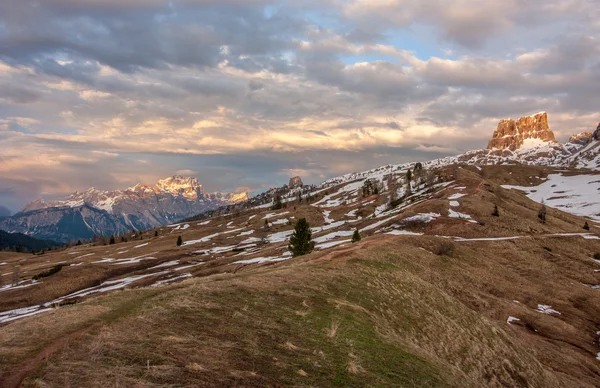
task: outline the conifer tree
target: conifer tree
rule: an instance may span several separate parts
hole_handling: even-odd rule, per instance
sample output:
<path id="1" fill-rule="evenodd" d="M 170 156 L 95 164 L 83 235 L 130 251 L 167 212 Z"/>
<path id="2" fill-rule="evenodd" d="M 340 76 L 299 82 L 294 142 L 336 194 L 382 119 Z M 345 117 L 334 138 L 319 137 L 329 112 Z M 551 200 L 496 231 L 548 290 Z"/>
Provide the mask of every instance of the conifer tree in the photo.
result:
<path id="1" fill-rule="evenodd" d="M 300 218 L 296 224 L 295 229 L 290 238 L 290 242 L 288 248 L 294 257 L 301 256 L 309 253 L 313 250 L 315 242 L 311 241 L 312 235 L 309 225 L 305 218 Z"/>
<path id="2" fill-rule="evenodd" d="M 540 209 L 538 213 L 538 217 L 541 223 L 545 224 L 546 222 L 546 208 L 544 204 L 542 202 L 542 206 Z"/>
<path id="3" fill-rule="evenodd" d="M 177 242 L 177 246 L 181 246 L 183 243 L 182 237 L 180 236 L 178 236 Z"/>
<path id="4" fill-rule="evenodd" d="M 155 232 L 154 236 L 157 237 L 158 237 L 158 231 L 155 231 Z"/>
<path id="5" fill-rule="evenodd" d="M 115 244 L 115 239 L 114 235 L 111 235 L 109 241 L 109 245 L 111 245 Z"/>
<path id="6" fill-rule="evenodd" d="M 276 194 L 273 201 L 272 210 L 278 210 L 283 208 L 283 204 L 282 202 L 281 195 L 277 194 Z"/>
<path id="7" fill-rule="evenodd" d="M 357 242 L 361 240 L 361 237 L 358 229 L 355 229 L 355 230 L 352 237 L 352 243 L 353 243 Z"/>
<path id="8" fill-rule="evenodd" d="M 591 230 L 590 229 L 589 225 L 587 221 L 585 221 L 583 228 L 583 229 L 587 230 Z"/>

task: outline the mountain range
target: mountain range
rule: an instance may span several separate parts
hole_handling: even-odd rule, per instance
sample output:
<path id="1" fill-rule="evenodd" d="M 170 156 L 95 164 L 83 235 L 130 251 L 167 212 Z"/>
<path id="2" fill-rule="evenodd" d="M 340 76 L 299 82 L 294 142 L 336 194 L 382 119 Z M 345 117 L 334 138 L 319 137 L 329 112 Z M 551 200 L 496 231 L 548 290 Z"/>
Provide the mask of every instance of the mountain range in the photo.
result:
<path id="1" fill-rule="evenodd" d="M 230 203 L 186 221 L 146 230 L 110 245 L 101 240 L 34 255 L 2 252 L 0 263 L 0 333 L 7 357 L 0 357 L 0 386 L 29 386 L 41 381 L 49 387 L 70 384 L 95 386 L 107 375 L 129 385 L 218 386 L 331 386 L 333 377 L 339 386 L 392 386 L 596 388 L 600 371 L 600 207 L 599 132 L 578 134 L 564 144 L 557 142 L 544 114 L 500 122 L 486 149 L 430 161 L 388 165 L 332 178 L 317 185 L 304 185 L 300 178 L 235 204 Z M 108 207 L 108 196 L 89 190 L 58 203 L 31 205 L 29 212 L 62 210 L 64 215 L 116 211 L 118 201 Z M 164 185 L 131 189 L 131 196 L 167 195 L 193 202 L 208 198 L 197 182 L 185 184 L 186 177 Z M 297 258 L 288 247 L 300 219 L 308 221 L 315 250 Z M 49 349 L 64 348 L 47 363 Z M 143 358 L 140 345 L 153 350 Z"/>
<path id="2" fill-rule="evenodd" d="M 92 188 L 82 192 L 76 192 L 62 200 L 46 201 L 39 199 L 24 206 L 17 214 L 0 220 L 0 229 L 13 233 L 23 233 L 37 238 L 65 242 L 91 238 L 95 235 L 121 234 L 131 230 L 143 230 L 178 221 L 183 218 L 225 205 L 240 202 L 249 198 L 248 193 L 207 193 L 195 177 L 173 176 L 159 181 L 154 185 L 138 184 L 125 190 L 103 191 Z"/>
<path id="3" fill-rule="evenodd" d="M 0 220 L 0 230 L 23 233 L 37 238 L 65 242 L 88 239 L 96 235 L 121 234 L 131 230 L 144 230 L 186 219 L 198 219 L 204 213 L 212 215 L 227 213 L 238 205 L 254 206 L 259 205 L 268 206 L 275 196 L 282 194 L 281 189 L 272 189 L 253 198 L 246 193 L 206 193 L 196 178 L 179 176 L 159 180 L 154 186 L 139 184 L 124 190 L 102 191 L 91 188 L 83 192 L 75 192 L 67 199 L 47 202 L 39 200 L 27 204 L 16 215 Z M 486 149 L 469 151 L 460 155 L 441 158 L 423 163 L 430 169 L 456 164 L 479 165 L 518 164 L 600 170 L 600 131 L 579 133 L 571 137 L 567 143 L 559 143 L 549 126 L 547 112 L 541 112 L 534 115 L 521 117 L 517 120 L 506 119 L 499 122 Z M 360 178 L 368 172 L 354 173 L 327 180 L 325 184 L 338 183 L 345 180 Z M 379 167 L 376 171 L 387 172 L 406 167 L 405 165 Z M 299 191 L 291 181 L 288 188 L 295 188 L 293 196 Z M 215 213 L 220 208 L 226 210 Z"/>

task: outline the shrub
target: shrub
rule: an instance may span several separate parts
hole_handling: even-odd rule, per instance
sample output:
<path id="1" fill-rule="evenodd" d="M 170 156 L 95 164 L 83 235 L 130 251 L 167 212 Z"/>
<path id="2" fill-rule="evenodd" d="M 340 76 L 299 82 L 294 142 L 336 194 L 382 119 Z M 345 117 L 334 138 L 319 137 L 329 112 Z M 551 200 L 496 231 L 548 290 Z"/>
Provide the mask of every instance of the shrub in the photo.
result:
<path id="1" fill-rule="evenodd" d="M 41 278 L 48 277 L 60 271 L 61 271 L 62 267 L 67 266 L 69 266 L 66 264 L 59 264 L 46 271 L 40 273 L 32 277 L 33 280 L 37 280 Z"/>
<path id="2" fill-rule="evenodd" d="M 455 248 L 454 244 L 450 241 L 442 241 L 438 246 L 435 253 L 440 256 L 452 256 L 454 252 Z"/>
<path id="3" fill-rule="evenodd" d="M 590 230 L 590 227 L 587 221 L 584 223 L 583 229 L 588 230 Z"/>
<path id="4" fill-rule="evenodd" d="M 109 245 L 111 245 L 115 244 L 115 237 L 112 235 L 111 234 L 109 241 Z"/>
<path id="5" fill-rule="evenodd" d="M 499 213 L 498 206 L 496 205 L 494 205 L 494 211 L 492 212 L 492 216 L 499 217 Z"/>
<path id="6" fill-rule="evenodd" d="M 538 213 L 538 217 L 541 223 L 545 224 L 546 222 L 546 209 L 545 205 L 542 204 L 542 206 L 539 211 Z"/>
<path id="7" fill-rule="evenodd" d="M 600 252 L 598 252 L 594 254 L 594 259 L 599 260 L 600 260 Z"/>

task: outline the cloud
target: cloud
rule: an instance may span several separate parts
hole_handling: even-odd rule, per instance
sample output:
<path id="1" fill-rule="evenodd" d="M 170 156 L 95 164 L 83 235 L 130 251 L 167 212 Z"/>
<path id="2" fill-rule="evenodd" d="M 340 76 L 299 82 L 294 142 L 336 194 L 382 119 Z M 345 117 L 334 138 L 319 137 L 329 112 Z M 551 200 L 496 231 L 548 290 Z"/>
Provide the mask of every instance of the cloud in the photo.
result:
<path id="1" fill-rule="evenodd" d="M 562 140 L 573 132 L 585 130 L 598 121 L 600 100 L 596 85 L 600 82 L 600 24 L 595 0 L 510 0 L 504 3 L 459 0 L 450 7 L 443 0 L 355 0 L 351 1 L 185 0 L 53 0 L 43 1 L 0 2 L 0 190 L 7 189 L 0 202 L 13 210 L 42 194 L 61 195 L 90 186 L 106 189 L 122 188 L 140 182 L 150 183 L 176 173 L 198 176 L 208 191 L 233 190 L 240 186 L 259 190 L 286 182 L 292 172 L 301 172 L 304 181 L 314 183 L 327 177 L 388 163 L 432 158 L 485 146 L 499 119 L 542 110 L 549 110 L 551 126 Z"/>

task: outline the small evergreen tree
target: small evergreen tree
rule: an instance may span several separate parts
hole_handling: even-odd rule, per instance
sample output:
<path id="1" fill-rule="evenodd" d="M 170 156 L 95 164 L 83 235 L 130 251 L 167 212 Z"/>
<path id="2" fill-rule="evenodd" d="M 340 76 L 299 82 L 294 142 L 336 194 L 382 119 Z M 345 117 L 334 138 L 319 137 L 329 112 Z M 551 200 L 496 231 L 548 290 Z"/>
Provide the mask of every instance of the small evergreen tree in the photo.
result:
<path id="1" fill-rule="evenodd" d="M 155 231 L 154 236 L 157 237 L 158 237 L 158 231 Z"/>
<path id="2" fill-rule="evenodd" d="M 283 208 L 283 204 L 282 201 L 281 196 L 282 195 L 276 194 L 274 198 L 272 207 L 270 208 L 273 210 L 278 210 Z"/>
<path id="3" fill-rule="evenodd" d="M 361 240 L 361 237 L 358 229 L 355 229 L 355 230 L 352 237 L 352 243 L 353 243 L 357 242 Z"/>
<path id="4" fill-rule="evenodd" d="M 546 208 L 544 204 L 542 202 L 542 206 L 540 209 L 538 213 L 538 217 L 541 223 L 545 224 L 546 222 Z"/>
<path id="5" fill-rule="evenodd" d="M 498 207 L 496 204 L 494 207 L 494 212 L 493 210 L 492 216 L 499 217 L 499 212 Z"/>
<path id="6" fill-rule="evenodd" d="M 177 242 L 177 246 L 181 246 L 183 243 L 182 237 L 180 236 L 178 236 Z"/>
<path id="7" fill-rule="evenodd" d="M 78 240 L 76 244 L 78 246 L 82 245 L 82 244 L 81 240 Z"/>
<path id="8" fill-rule="evenodd" d="M 309 253 L 313 250 L 315 242 L 311 241 L 312 235 L 309 225 L 305 218 L 300 218 L 296 224 L 295 229 L 290 238 L 290 242 L 288 248 L 294 257 L 301 256 Z"/>
<path id="9" fill-rule="evenodd" d="M 109 241 L 109 245 L 111 245 L 115 244 L 115 239 L 114 235 L 111 235 Z"/>
<path id="10" fill-rule="evenodd" d="M 590 229 L 589 225 L 587 221 L 585 221 L 583 228 L 583 229 L 587 230 L 591 230 Z"/>
<path id="11" fill-rule="evenodd" d="M 407 181 L 410 182 L 412 179 L 412 174 L 411 170 L 408 170 L 406 176 Z"/>

